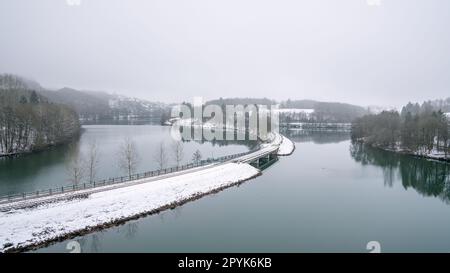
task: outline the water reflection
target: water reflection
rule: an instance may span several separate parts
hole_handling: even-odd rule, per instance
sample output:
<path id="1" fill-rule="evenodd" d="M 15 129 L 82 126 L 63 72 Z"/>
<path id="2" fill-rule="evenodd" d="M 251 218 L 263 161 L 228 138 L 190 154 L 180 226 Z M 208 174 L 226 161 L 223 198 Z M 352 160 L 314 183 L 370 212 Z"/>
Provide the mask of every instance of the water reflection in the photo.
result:
<path id="1" fill-rule="evenodd" d="M 384 184 L 391 187 L 397 178 L 401 180 L 403 186 L 406 190 L 411 187 L 424 196 L 432 196 L 437 197 L 449 205 L 450 201 L 450 165 L 446 163 L 407 156 L 385 151 L 367 146 L 360 143 L 352 143 L 350 147 L 350 153 L 353 159 L 363 165 L 374 165 L 382 168 L 384 176 Z"/>
<path id="2" fill-rule="evenodd" d="M 90 143 L 94 142 L 98 143 L 99 162 L 97 179 L 106 179 L 124 175 L 124 171 L 117 167 L 118 158 L 117 154 L 118 148 L 125 138 L 129 137 L 136 143 L 141 160 L 138 165 L 136 172 L 142 172 L 157 169 L 158 165 L 153 158 L 156 151 L 156 144 L 164 142 L 166 147 L 169 158 L 168 167 L 176 166 L 170 147 L 172 139 L 170 137 L 170 127 L 147 125 L 85 125 L 81 137 L 69 145 L 62 145 L 37 153 L 30 154 L 15 158 L 0 158 L 0 195 L 27 192 L 70 185 L 67 167 L 69 162 L 81 155 L 87 155 L 90 148 Z M 196 150 L 200 151 L 204 159 L 211 157 L 218 157 L 235 153 L 245 152 L 255 146 L 257 142 L 239 141 L 218 141 L 208 142 L 204 140 L 197 142 L 193 141 L 184 143 L 184 156 L 181 164 L 186 164 L 190 162 L 193 154 Z"/>
<path id="3" fill-rule="evenodd" d="M 160 125 L 161 121 L 160 118 L 137 118 L 135 119 L 114 119 L 94 120 L 86 120 L 81 122 L 82 125 Z"/>
<path id="4" fill-rule="evenodd" d="M 312 142 L 316 144 L 320 144 L 337 143 L 345 141 L 350 139 L 350 133 L 343 131 L 329 131 L 323 132 L 325 131 L 311 130 L 302 130 L 304 129 L 298 130 L 287 129 L 283 128 L 285 129 L 280 129 L 280 133 L 286 136 L 290 139 L 295 142 Z"/>
<path id="5" fill-rule="evenodd" d="M 212 146 L 216 146 L 221 147 L 231 145 L 241 145 L 246 147 L 250 150 L 256 148 L 259 142 L 255 140 L 251 140 L 247 131 L 245 134 L 244 140 L 237 140 L 237 134 L 235 131 L 233 139 L 227 140 L 226 134 L 227 132 L 218 128 L 217 131 L 221 132 L 223 140 L 212 139 L 214 140 L 207 140 L 204 136 L 203 129 L 198 127 L 188 127 L 191 131 L 191 136 L 197 135 L 201 135 L 202 139 L 201 140 L 189 139 L 182 139 L 182 141 L 187 143 L 190 142 L 194 142 L 200 144 L 210 143 Z"/>
<path id="6" fill-rule="evenodd" d="M 64 170 L 64 166 L 66 165 L 66 161 L 72 157 L 76 153 L 78 142 L 76 144 L 72 146 L 66 146 L 62 145 L 45 151 L 36 153 L 37 154 L 26 155 L 14 158 L 0 158 L 0 195 L 17 193 L 17 189 L 22 183 L 28 186 L 22 190 L 24 191 L 33 191 L 42 187 L 31 182 L 38 176 L 53 172 L 56 169 L 60 169 Z M 59 175 L 55 175 L 56 179 L 64 180 L 66 179 L 64 171 L 61 171 Z M 50 183 L 46 183 L 47 188 L 54 185 Z"/>
<path id="7" fill-rule="evenodd" d="M 76 240 L 80 245 L 81 251 L 83 252 L 90 253 L 88 252 L 96 253 L 100 252 L 102 249 L 102 244 L 103 234 L 102 232 L 98 232 L 76 239 Z"/>
<path id="8" fill-rule="evenodd" d="M 133 222 L 126 223 L 125 225 L 119 227 L 118 232 L 119 230 L 119 233 L 123 234 L 125 238 L 129 240 L 135 238 L 135 237 L 138 232 L 139 228 L 137 222 L 133 221 Z"/>

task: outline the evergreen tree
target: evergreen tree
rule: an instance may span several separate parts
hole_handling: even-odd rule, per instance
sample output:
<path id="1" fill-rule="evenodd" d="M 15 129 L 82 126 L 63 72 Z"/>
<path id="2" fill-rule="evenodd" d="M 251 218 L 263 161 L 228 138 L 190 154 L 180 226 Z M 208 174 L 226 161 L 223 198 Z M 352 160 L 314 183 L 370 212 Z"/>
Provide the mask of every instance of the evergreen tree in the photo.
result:
<path id="1" fill-rule="evenodd" d="M 24 104 L 28 103 L 27 99 L 23 94 L 20 98 L 19 102 L 22 104 Z"/>
<path id="2" fill-rule="evenodd" d="M 31 93 L 30 98 L 30 103 L 35 104 L 39 103 L 39 98 L 36 92 L 36 91 L 33 90 Z"/>

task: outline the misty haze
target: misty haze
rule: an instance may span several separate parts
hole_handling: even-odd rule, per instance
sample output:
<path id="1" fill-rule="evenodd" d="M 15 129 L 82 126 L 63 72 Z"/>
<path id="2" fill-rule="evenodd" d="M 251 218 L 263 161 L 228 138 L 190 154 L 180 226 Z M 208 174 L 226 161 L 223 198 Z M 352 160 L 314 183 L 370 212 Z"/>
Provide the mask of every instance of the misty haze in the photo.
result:
<path id="1" fill-rule="evenodd" d="M 179 0 L 120 1 L 116 0 L 2 0 L 0 9 L 0 252 L 77 253 L 108 252 L 187 253 L 174 265 L 181 269 L 221 270 L 214 261 L 189 259 L 189 253 L 204 253 L 413 252 L 450 252 L 450 246 L 450 131 L 450 2 L 411 0 L 297 0 L 245 0 L 241 1 Z M 257 266 L 269 268 L 277 261 L 266 258 Z"/>

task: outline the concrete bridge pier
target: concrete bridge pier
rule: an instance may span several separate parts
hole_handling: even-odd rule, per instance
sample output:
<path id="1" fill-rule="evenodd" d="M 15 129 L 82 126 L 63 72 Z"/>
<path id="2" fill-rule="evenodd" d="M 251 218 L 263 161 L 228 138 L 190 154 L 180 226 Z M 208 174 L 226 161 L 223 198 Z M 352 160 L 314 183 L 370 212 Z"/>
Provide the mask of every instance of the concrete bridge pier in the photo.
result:
<path id="1" fill-rule="evenodd" d="M 272 161 L 277 160 L 277 154 L 275 153 L 270 153 L 256 159 L 251 162 L 250 161 L 250 165 L 255 166 L 253 167 L 259 168 L 263 167 L 271 163 Z"/>

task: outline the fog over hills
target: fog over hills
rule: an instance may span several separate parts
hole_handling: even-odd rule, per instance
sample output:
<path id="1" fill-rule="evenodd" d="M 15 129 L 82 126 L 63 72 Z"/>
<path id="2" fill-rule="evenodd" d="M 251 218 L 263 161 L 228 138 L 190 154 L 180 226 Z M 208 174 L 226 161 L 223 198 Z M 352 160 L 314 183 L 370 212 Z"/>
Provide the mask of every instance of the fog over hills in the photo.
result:
<path id="1" fill-rule="evenodd" d="M 450 62 L 449 1 L 398 0 L 382 2 L 381 6 L 369 5 L 367 0 L 347 1 L 326 0 L 318 1 L 283 0 L 279 2 L 262 0 L 230 1 L 199 0 L 195 1 L 138 1 L 82 0 L 80 6 L 70 6 L 63 0 L 18 1 L 6 0 L 0 3 L 0 31 L 4 36 L 0 45 L 0 73 L 10 72 L 39 80 L 42 85 L 56 89 L 67 86 L 80 90 L 119 90 L 124 96 L 168 102 L 182 102 L 199 95 L 209 100 L 221 97 L 267 97 L 278 101 L 290 99 L 309 99 L 344 102 L 360 105 L 391 105 L 399 108 L 410 100 L 420 102 L 428 99 L 448 96 Z"/>
<path id="2" fill-rule="evenodd" d="M 18 91 L 23 90 L 34 90 L 43 97 L 42 99 L 55 103 L 68 105 L 76 111 L 82 120 L 101 119 L 160 118 L 166 118 L 170 110 L 170 104 L 145 100 L 102 91 L 95 91 L 79 90 L 67 87 L 56 90 L 51 90 L 44 87 L 38 82 L 21 76 L 10 74 L 0 74 L 0 89 L 12 89 Z M 340 102 L 327 102 L 315 100 L 294 98 L 283 101 L 279 101 L 268 98 L 253 98 L 247 97 L 221 98 L 205 101 L 205 105 L 211 104 L 222 105 L 248 105 L 252 104 L 259 105 L 276 105 L 283 110 L 281 116 L 283 120 L 298 121 L 348 122 L 367 114 L 376 114 L 385 110 L 389 111 L 394 110 L 399 111 L 403 108 L 395 108 L 387 106 L 371 106 L 367 107 Z M 430 100 L 419 103 L 408 103 L 412 105 L 422 105 L 436 111 L 440 110 L 444 112 L 450 112 L 450 98 Z M 191 100 L 184 103 L 192 103 Z"/>
<path id="3" fill-rule="evenodd" d="M 68 105 L 77 112 L 81 119 L 126 119 L 132 117 L 136 117 L 159 118 L 166 107 L 164 103 L 146 101 L 141 99 L 127 97 L 122 95 L 112 94 L 100 91 L 90 91 L 78 90 L 66 87 L 56 90 L 52 90 L 44 88 L 36 81 L 30 80 L 20 76 L 9 74 L 0 74 L 0 89 L 11 89 L 18 93 L 21 90 L 33 90 L 51 102 L 55 103 Z"/>

